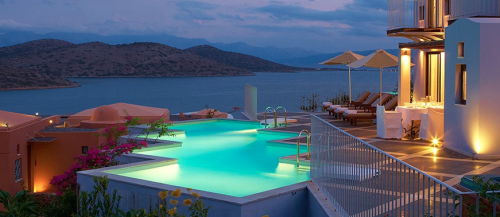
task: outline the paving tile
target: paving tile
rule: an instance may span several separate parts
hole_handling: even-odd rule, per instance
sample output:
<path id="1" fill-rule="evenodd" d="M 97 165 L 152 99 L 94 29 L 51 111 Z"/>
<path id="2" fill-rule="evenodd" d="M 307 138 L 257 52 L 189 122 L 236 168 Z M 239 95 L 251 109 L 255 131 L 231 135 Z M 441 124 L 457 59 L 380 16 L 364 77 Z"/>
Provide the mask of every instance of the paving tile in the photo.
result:
<path id="1" fill-rule="evenodd" d="M 437 159 L 418 157 L 403 160 L 407 163 L 425 172 L 425 171 L 441 173 L 460 175 L 480 168 L 489 164 L 486 163 L 470 162 L 447 160 L 436 158 Z"/>
<path id="2" fill-rule="evenodd" d="M 471 159 L 471 157 L 469 156 L 464 155 L 449 149 L 444 148 L 437 150 L 436 154 L 432 153 L 430 153 L 423 156 L 432 156 L 449 158 L 460 159 Z"/>

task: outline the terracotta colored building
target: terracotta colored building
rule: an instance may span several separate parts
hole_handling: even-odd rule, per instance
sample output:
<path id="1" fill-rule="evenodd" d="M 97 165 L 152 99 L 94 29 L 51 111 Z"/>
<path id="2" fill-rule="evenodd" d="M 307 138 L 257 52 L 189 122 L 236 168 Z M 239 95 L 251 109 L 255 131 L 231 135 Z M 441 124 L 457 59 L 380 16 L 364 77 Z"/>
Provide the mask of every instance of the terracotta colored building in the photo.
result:
<path id="1" fill-rule="evenodd" d="M 55 192 L 50 183 L 53 176 L 62 174 L 69 169 L 74 162 L 75 157 L 86 152 L 91 147 L 105 143 L 106 138 L 95 135 L 103 133 L 105 127 L 119 123 L 124 123 L 127 114 L 136 117 L 140 117 L 143 124 L 164 115 L 167 121 L 170 115 L 168 109 L 156 108 L 120 103 L 85 110 L 69 117 L 64 125 L 60 125 L 61 120 L 60 116 L 54 116 L 44 117 L 21 114 L 4 111 L 0 111 L 0 188 L 14 194 L 25 187 L 34 192 Z"/>
<path id="2" fill-rule="evenodd" d="M 115 122 L 117 118 L 124 121 L 126 116 L 130 115 L 134 117 L 139 117 L 141 123 L 147 123 L 158 118 L 158 117 L 163 116 L 165 117 L 165 121 L 169 121 L 170 113 L 168 109 L 136 105 L 124 103 L 117 103 L 113 104 L 85 110 L 70 116 L 65 122 L 65 127 L 84 126 L 88 127 L 88 124 L 92 125 L 92 122 L 95 121 L 98 116 L 100 116 L 100 120 L 105 121 Z M 108 113 L 110 111 L 109 107 L 114 109 L 119 113 L 115 116 L 114 112 Z M 94 113 L 97 109 L 98 113 Z M 106 108 L 103 111 L 102 108 Z M 103 112 L 103 114 L 99 114 Z"/>
<path id="3" fill-rule="evenodd" d="M 54 126 L 60 123 L 60 116 L 55 116 L 43 117 L 0 111 L 0 188 L 13 194 L 21 190 L 25 185 L 30 191 L 39 192 L 50 192 L 54 190 L 50 185 L 50 181 L 54 175 L 58 175 L 69 169 L 74 162 L 74 157 L 80 154 L 85 153 L 88 147 L 100 144 L 104 142 L 104 138 L 95 136 L 97 133 L 102 133 L 102 129 L 66 128 Z"/>

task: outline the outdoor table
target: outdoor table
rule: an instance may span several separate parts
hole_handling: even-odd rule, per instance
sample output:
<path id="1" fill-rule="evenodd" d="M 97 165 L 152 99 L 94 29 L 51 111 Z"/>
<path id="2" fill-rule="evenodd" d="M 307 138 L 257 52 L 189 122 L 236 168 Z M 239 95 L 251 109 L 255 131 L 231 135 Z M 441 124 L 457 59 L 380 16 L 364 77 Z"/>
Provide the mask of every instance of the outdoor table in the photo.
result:
<path id="1" fill-rule="evenodd" d="M 424 114 L 428 112 L 428 108 L 414 108 L 410 106 L 400 106 L 396 107 L 396 112 L 398 112 L 402 113 L 402 122 L 404 127 L 405 133 L 406 135 L 409 131 L 410 133 L 411 138 L 415 138 L 415 137 L 418 132 L 418 126 L 414 126 L 414 121 L 417 120 L 421 120 L 421 114 Z M 407 130 L 407 126 L 412 126 L 408 129 Z"/>

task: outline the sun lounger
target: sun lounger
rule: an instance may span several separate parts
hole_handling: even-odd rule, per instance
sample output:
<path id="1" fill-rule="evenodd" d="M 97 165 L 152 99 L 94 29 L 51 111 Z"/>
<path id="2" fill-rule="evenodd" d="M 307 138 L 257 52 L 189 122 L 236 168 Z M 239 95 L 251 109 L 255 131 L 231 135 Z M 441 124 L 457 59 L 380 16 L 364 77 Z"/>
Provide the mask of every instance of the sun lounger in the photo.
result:
<path id="1" fill-rule="evenodd" d="M 384 105 L 391 97 L 391 95 L 383 92 L 382 97 L 379 98 L 374 102 L 370 105 L 363 105 L 361 106 L 362 108 L 354 110 L 346 110 L 342 116 L 345 116 L 346 113 L 353 114 L 360 113 L 364 113 L 369 112 L 374 113 L 376 110 L 376 106 L 379 105 Z M 394 106 L 390 108 L 395 108 L 395 107 L 397 104 L 397 98 L 395 101 L 393 100 L 392 99 L 391 106 Z M 342 119 L 346 120 L 345 117 Z M 386 110 L 390 110 L 392 109 L 388 109 Z"/>
<path id="2" fill-rule="evenodd" d="M 365 91 L 358 95 L 358 97 L 356 99 L 351 102 L 347 101 L 343 101 L 343 104 L 341 105 L 339 105 L 339 107 L 342 106 L 346 107 L 358 105 L 362 103 L 370 94 L 370 92 L 369 91 Z M 329 110 L 327 109 L 334 104 L 331 102 L 323 102 L 322 108 L 325 110 Z M 331 115 L 331 111 L 329 111 L 330 116 Z"/>
<path id="3" fill-rule="evenodd" d="M 362 119 L 376 119 L 376 111 L 371 111 L 373 112 L 358 113 L 354 114 L 350 114 L 348 113 L 343 116 L 346 119 L 344 120 L 349 120 L 352 125 L 356 126 L 357 124 L 357 120 Z M 393 97 L 391 100 L 384 105 L 386 111 L 387 110 L 393 110 L 397 105 L 397 97 Z"/>
<path id="4" fill-rule="evenodd" d="M 370 105 L 374 102 L 379 98 L 379 93 L 371 93 L 369 97 L 361 104 L 350 107 L 340 107 L 333 111 L 334 118 L 341 118 L 343 113 L 347 110 L 354 110 L 361 106 L 361 105 L 366 104 Z"/>
<path id="5" fill-rule="evenodd" d="M 343 102 L 343 105 L 337 105 L 329 104 L 328 106 L 328 102 L 324 102 L 322 107 L 329 111 L 329 115 L 331 115 L 335 109 L 341 107 L 345 107 L 356 106 L 362 104 L 370 94 L 370 92 L 368 91 L 364 91 L 353 101 L 352 102 L 346 101 Z"/>

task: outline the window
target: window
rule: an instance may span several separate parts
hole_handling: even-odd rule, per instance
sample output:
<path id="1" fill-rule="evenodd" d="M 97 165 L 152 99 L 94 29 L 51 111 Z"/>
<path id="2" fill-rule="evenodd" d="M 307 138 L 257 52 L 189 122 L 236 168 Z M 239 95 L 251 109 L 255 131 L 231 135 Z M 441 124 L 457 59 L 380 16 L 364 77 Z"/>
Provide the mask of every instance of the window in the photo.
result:
<path id="1" fill-rule="evenodd" d="M 82 146 L 82 154 L 87 154 L 88 150 L 88 146 Z"/>
<path id="2" fill-rule="evenodd" d="M 451 10 L 450 5 L 450 0 L 444 0 L 444 14 L 446 15 L 450 15 L 450 8 Z"/>
<path id="3" fill-rule="evenodd" d="M 419 15 L 419 20 L 424 20 L 425 18 L 425 6 L 423 5 L 421 6 L 419 6 L 419 11 L 418 15 L 419 13 L 418 17 Z"/>
<path id="4" fill-rule="evenodd" d="M 16 149 L 17 154 L 19 157 L 20 153 L 20 146 L 21 145 L 17 144 Z"/>
<path id="5" fill-rule="evenodd" d="M 21 159 L 17 159 L 15 162 L 15 181 L 19 181 L 22 177 L 22 174 Z"/>
<path id="6" fill-rule="evenodd" d="M 464 55 L 464 42 L 459 42 L 458 45 L 458 57 L 462 57 L 463 59 Z"/>
<path id="7" fill-rule="evenodd" d="M 456 98 L 455 103 L 458 104 L 466 105 L 467 93 L 467 74 L 466 65 L 457 65 L 456 72 Z"/>
<path id="8" fill-rule="evenodd" d="M 467 93 L 466 95 L 467 90 L 466 85 L 467 87 L 467 80 L 466 65 L 462 65 L 461 69 L 460 84 L 461 88 L 460 95 L 461 96 L 460 99 L 461 104 L 466 104 L 466 99 Z"/>

